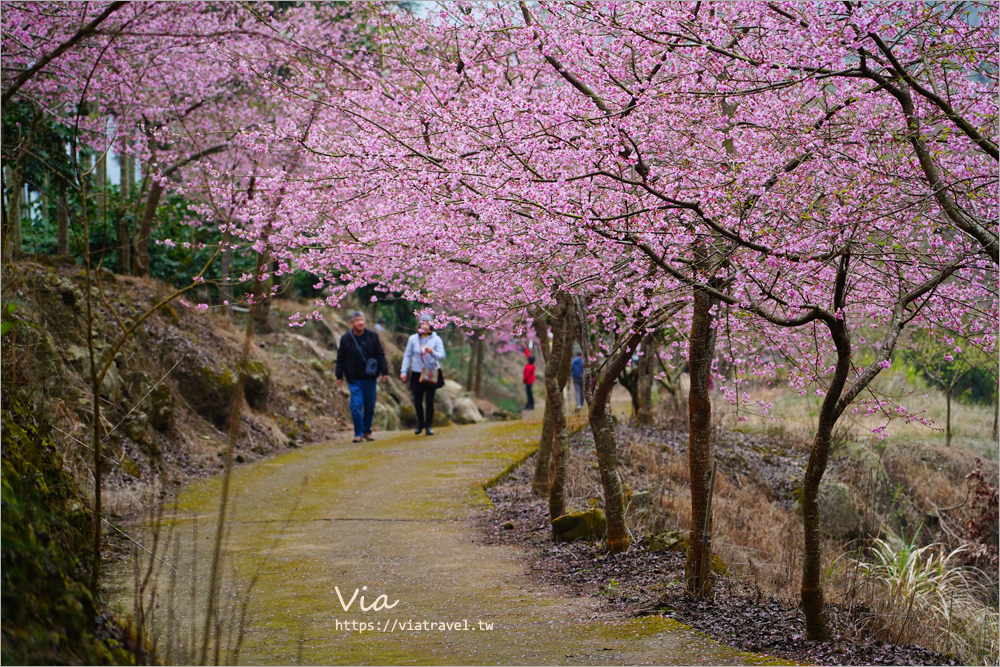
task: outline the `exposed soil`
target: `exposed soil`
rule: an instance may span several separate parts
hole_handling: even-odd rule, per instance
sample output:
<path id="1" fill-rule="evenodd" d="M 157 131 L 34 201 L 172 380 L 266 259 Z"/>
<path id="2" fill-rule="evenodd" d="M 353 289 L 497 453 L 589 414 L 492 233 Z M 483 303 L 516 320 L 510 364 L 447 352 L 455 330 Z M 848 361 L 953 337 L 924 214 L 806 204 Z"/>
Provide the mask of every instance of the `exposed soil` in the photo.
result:
<path id="1" fill-rule="evenodd" d="M 853 634 L 857 618 L 865 610 L 834 604 L 829 605 L 831 641 L 816 642 L 806 639 L 803 615 L 797 604 L 783 600 L 733 578 L 714 576 L 715 597 L 707 601 L 694 601 L 685 595 L 683 581 L 685 555 L 674 551 L 649 552 L 639 543 L 623 554 L 608 554 L 598 545 L 583 542 L 555 543 L 551 540 L 546 500 L 532 496 L 531 485 L 535 460 L 533 456 L 487 492 L 495 507 L 479 520 L 480 533 L 486 543 L 515 545 L 528 548 L 533 579 L 563 589 L 568 596 L 586 596 L 601 599 L 600 612 L 611 617 L 624 618 L 661 614 L 679 620 L 718 641 L 740 649 L 804 663 L 827 665 L 892 664 L 922 665 L 957 664 L 953 659 L 916 646 L 898 646 Z M 769 446 L 764 436 L 753 436 L 753 447 L 749 446 L 750 436 L 733 433 L 719 466 L 769 487 L 778 501 L 791 504 L 788 473 L 801 470 L 801 456 L 787 447 Z M 657 442 L 659 447 L 679 449 L 686 445 L 686 433 L 628 429 L 628 437 Z M 585 430 L 571 436 L 571 458 L 577 471 L 590 468 L 595 455 Z M 636 471 L 625 469 L 622 476 L 629 481 Z M 637 457 L 623 456 L 623 461 L 635 461 Z"/>

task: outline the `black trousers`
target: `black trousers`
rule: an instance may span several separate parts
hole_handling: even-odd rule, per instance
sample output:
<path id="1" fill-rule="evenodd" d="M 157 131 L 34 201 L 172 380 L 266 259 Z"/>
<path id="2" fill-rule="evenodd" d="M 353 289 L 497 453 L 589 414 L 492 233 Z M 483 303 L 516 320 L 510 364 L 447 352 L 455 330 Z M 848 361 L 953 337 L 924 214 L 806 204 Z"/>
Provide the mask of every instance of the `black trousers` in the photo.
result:
<path id="1" fill-rule="evenodd" d="M 419 382 L 420 372 L 410 371 L 410 387 L 413 398 L 415 411 L 418 422 L 418 427 L 431 427 L 434 415 L 434 403 L 436 386 Z"/>
<path id="2" fill-rule="evenodd" d="M 526 409 L 534 409 L 533 384 L 529 384 L 525 383 L 527 399 Z"/>

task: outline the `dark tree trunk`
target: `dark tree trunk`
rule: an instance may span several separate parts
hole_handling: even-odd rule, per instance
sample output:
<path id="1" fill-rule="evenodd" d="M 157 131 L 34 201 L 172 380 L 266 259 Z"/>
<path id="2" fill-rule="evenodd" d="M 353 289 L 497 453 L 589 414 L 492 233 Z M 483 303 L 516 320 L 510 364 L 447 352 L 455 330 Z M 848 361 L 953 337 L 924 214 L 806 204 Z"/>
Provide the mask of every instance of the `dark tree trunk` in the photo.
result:
<path id="1" fill-rule="evenodd" d="M 549 328 L 544 314 L 540 312 L 534 317 L 533 326 L 539 342 L 539 347 L 545 366 L 544 372 L 545 376 L 546 401 L 538 450 L 532 484 L 533 493 L 539 496 L 544 496 L 550 494 L 550 459 L 553 436 L 553 428 L 554 420 L 550 410 L 552 404 L 548 397 L 549 387 L 548 379 L 550 365 Z M 557 325 L 553 320 L 553 330 Z M 557 314 L 553 314 L 554 320 Z"/>
<path id="2" fill-rule="evenodd" d="M 149 248 L 151 237 L 151 233 L 155 220 L 155 215 L 163 193 L 163 188 L 157 180 L 153 179 L 150 191 L 145 203 L 138 235 L 136 241 L 136 257 L 137 275 L 148 276 L 150 269 L 150 261 Z"/>
<path id="3" fill-rule="evenodd" d="M 130 274 L 131 266 L 131 241 L 128 220 L 123 211 L 128 209 L 133 181 L 133 161 L 130 155 L 120 154 L 119 158 L 121 170 L 120 192 L 123 202 L 123 210 L 118 214 L 116 235 L 118 256 L 118 272 L 122 274 Z"/>
<path id="4" fill-rule="evenodd" d="M 271 300 L 270 289 L 272 284 L 273 276 L 271 276 L 265 281 L 261 281 L 260 297 L 255 296 L 255 300 L 259 300 L 253 308 L 253 317 L 257 333 L 270 333 L 270 310 Z M 259 268 L 258 272 L 264 272 L 268 265 L 266 258 L 263 253 L 258 253 L 257 264 Z"/>
<path id="5" fill-rule="evenodd" d="M 126 217 L 123 215 L 118 218 L 117 231 L 118 267 L 118 273 L 125 275 L 131 273 L 131 246 L 130 231 L 128 221 Z"/>
<path id="6" fill-rule="evenodd" d="M 837 361 L 833 377 L 821 407 L 815 436 L 805 474 L 801 498 L 804 533 L 804 556 L 801 594 L 808 638 L 815 640 L 825 640 L 828 635 L 824 596 L 821 581 L 821 537 L 818 498 L 819 487 L 828 461 L 833 431 L 839 416 L 837 404 L 843 392 L 850 368 L 851 354 L 849 333 L 846 325 L 841 319 L 832 323 L 827 321 L 837 352 Z"/>
<path id="7" fill-rule="evenodd" d="M 56 210 L 57 242 L 57 255 L 64 256 L 69 254 L 69 232 L 68 228 L 69 218 L 68 204 L 65 189 L 60 189 L 58 194 Z"/>
<path id="8" fill-rule="evenodd" d="M 709 489 L 712 463 L 711 440 L 711 403 L 708 386 L 715 345 L 715 333 L 711 310 L 717 301 L 707 293 L 696 288 L 694 292 L 693 311 L 689 348 L 690 389 L 688 402 L 689 418 L 689 463 L 691 482 L 691 526 L 685 572 L 687 594 L 697 597 L 706 597 L 712 594 L 710 575 L 705 575 L 710 569 L 703 566 L 711 557 L 711 544 L 706 542 L 704 531 L 708 506 Z"/>
<path id="9" fill-rule="evenodd" d="M 107 210 L 107 153 L 103 152 L 99 154 L 95 169 L 96 177 L 96 198 L 97 220 L 104 222 L 106 216 Z"/>
<path id="10" fill-rule="evenodd" d="M 568 434 L 560 384 L 560 372 L 565 364 L 568 346 L 572 350 L 571 342 L 567 347 L 567 331 L 569 323 L 569 297 L 561 294 L 558 299 L 556 308 L 552 316 L 552 342 L 545 373 L 546 413 L 549 417 L 552 436 L 549 465 L 547 472 L 549 488 L 549 516 L 551 521 L 564 514 L 566 509 L 564 493 L 568 462 Z"/>
<path id="11" fill-rule="evenodd" d="M 474 331 L 469 340 L 469 345 L 468 368 L 466 385 L 467 391 L 474 392 L 475 370 L 476 362 L 479 331 Z"/>
<path id="12" fill-rule="evenodd" d="M 233 255 L 233 249 L 227 246 L 221 254 L 220 267 L 220 275 L 219 288 L 223 303 L 221 307 L 222 311 L 228 314 L 230 310 L 229 304 L 232 300 L 232 290 L 229 284 L 231 267 Z M 229 238 L 228 233 L 222 242 L 228 244 Z"/>
<path id="13" fill-rule="evenodd" d="M 3 261 L 6 262 L 13 258 L 20 256 L 22 251 L 21 230 L 21 201 L 23 182 L 21 170 L 17 167 L 7 167 L 4 174 L 9 177 L 9 183 L 5 183 L 5 187 L 9 185 L 10 191 L 8 205 L 5 209 L 5 217 L 3 245 Z"/>
<path id="14" fill-rule="evenodd" d="M 642 425 L 648 425 L 652 423 L 652 390 L 655 371 L 656 341 L 654 333 L 650 333 L 643 339 L 642 348 L 643 354 L 640 358 L 638 366 L 637 394 L 638 402 L 636 413 L 636 423 Z"/>
<path id="15" fill-rule="evenodd" d="M 633 418 L 637 416 L 639 408 L 638 383 L 638 371 L 636 367 L 622 372 L 618 379 L 618 383 L 629 392 Z"/>
<path id="16" fill-rule="evenodd" d="M 44 222 L 48 223 L 53 219 L 50 213 L 50 209 L 52 201 L 51 194 L 52 190 L 50 173 L 46 172 L 43 177 L 43 183 L 41 195 L 41 215 Z"/>
<path id="17" fill-rule="evenodd" d="M 485 340 L 477 338 L 476 345 L 476 359 L 475 370 L 474 395 L 478 398 L 482 398 L 482 374 L 484 362 L 485 349 L 486 345 Z M 484 331 L 481 335 L 485 335 Z"/>
<path id="18" fill-rule="evenodd" d="M 604 497 L 607 522 L 607 549 L 613 553 L 627 550 L 631 542 L 626 522 L 626 510 L 623 486 L 617 463 L 616 443 L 610 401 L 611 390 L 643 336 L 642 332 L 633 333 L 613 357 L 605 362 L 602 372 L 597 378 L 590 362 L 591 349 L 584 302 L 578 298 L 576 302 L 578 334 L 584 356 L 584 385 L 587 396 L 589 420 L 594 439 Z M 640 329 L 644 323 L 638 322 L 636 327 Z"/>

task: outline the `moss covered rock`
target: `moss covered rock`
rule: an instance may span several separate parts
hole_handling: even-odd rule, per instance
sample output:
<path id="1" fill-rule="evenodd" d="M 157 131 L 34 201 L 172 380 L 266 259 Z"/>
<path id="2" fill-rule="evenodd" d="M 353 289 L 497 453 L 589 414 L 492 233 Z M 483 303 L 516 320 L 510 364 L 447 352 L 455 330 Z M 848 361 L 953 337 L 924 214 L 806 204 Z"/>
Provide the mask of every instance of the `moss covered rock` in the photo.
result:
<path id="1" fill-rule="evenodd" d="M 197 412 L 214 423 L 217 427 L 224 427 L 235 403 L 238 387 L 238 373 L 226 364 L 194 360 L 178 369 L 176 376 L 179 390 L 186 401 Z"/>
<path id="2" fill-rule="evenodd" d="M 657 534 L 648 534 L 643 539 L 642 544 L 649 551 L 674 551 L 686 554 L 689 548 L 689 535 L 687 531 L 675 530 Z M 728 568 L 719 556 L 713 552 L 710 563 L 710 568 L 712 572 L 721 576 L 727 576 L 729 572 Z"/>
<path id="3" fill-rule="evenodd" d="M 586 510 L 581 510 L 560 516 L 552 520 L 553 536 L 556 541 L 570 541 L 581 540 L 596 541 L 604 538 L 607 528 L 606 516 L 603 510 L 598 507 Z"/>
<path id="4" fill-rule="evenodd" d="M 465 397 L 456 399 L 453 417 L 454 421 L 459 424 L 466 424 L 479 423 L 486 420 L 483 416 L 475 402 L 472 398 Z"/>
<path id="5" fill-rule="evenodd" d="M 399 422 L 403 428 L 415 428 L 417 424 L 417 420 L 414 407 L 409 405 L 401 405 L 398 410 Z"/>
<path id="6" fill-rule="evenodd" d="M 161 383 L 151 391 L 147 400 L 149 401 L 148 411 L 150 423 L 156 431 L 163 432 L 168 431 L 174 420 L 174 403 L 173 392 L 167 384 Z"/>
<path id="7" fill-rule="evenodd" d="M 384 431 L 392 431 L 399 430 L 400 423 L 398 411 L 382 402 L 378 402 L 375 406 L 374 418 L 374 422 L 379 430 Z"/>
<path id="8" fill-rule="evenodd" d="M 247 362 L 244 392 L 248 405 L 255 410 L 261 409 L 265 404 L 270 391 L 270 372 L 267 366 L 263 362 L 255 360 L 251 360 Z"/>
<path id="9" fill-rule="evenodd" d="M 451 426 L 453 423 L 448 415 L 438 411 L 435 411 L 432 424 L 433 427 L 440 427 Z"/>
<path id="10" fill-rule="evenodd" d="M 652 535 L 654 534 L 647 535 L 643 540 L 643 544 L 647 550 L 652 552 L 668 550 L 669 551 L 687 552 L 689 544 L 689 538 L 687 531 L 676 530 Z"/>
<path id="11" fill-rule="evenodd" d="M 44 434 L 45 428 L 36 411 L 5 385 L 2 424 L 2 510 L 0 550 L 3 620 L 0 644 L 4 664 L 136 664 L 127 633 L 111 638 L 87 585 L 92 549 L 90 515 L 82 509 L 85 505 L 71 476 L 63 469 L 62 457 Z"/>

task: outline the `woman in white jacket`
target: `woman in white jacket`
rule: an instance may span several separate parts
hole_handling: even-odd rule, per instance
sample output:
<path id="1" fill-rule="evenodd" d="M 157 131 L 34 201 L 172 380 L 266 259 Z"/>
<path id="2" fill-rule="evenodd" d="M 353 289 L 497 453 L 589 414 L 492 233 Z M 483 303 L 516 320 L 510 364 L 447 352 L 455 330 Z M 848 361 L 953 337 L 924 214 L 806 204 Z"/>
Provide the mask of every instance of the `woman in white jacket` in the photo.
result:
<path id="1" fill-rule="evenodd" d="M 419 435 L 423 430 L 428 435 L 433 435 L 432 425 L 434 413 L 434 400 L 436 389 L 443 384 L 443 377 L 440 370 L 440 362 L 444 360 L 446 355 L 442 339 L 432 329 L 432 316 L 424 315 L 419 319 L 418 332 L 409 338 L 404 355 L 401 370 L 401 378 L 405 383 L 408 379 L 418 422 L 415 433 Z M 429 371 L 423 375 L 434 379 L 433 383 L 421 382 L 421 375 L 425 368 Z"/>

